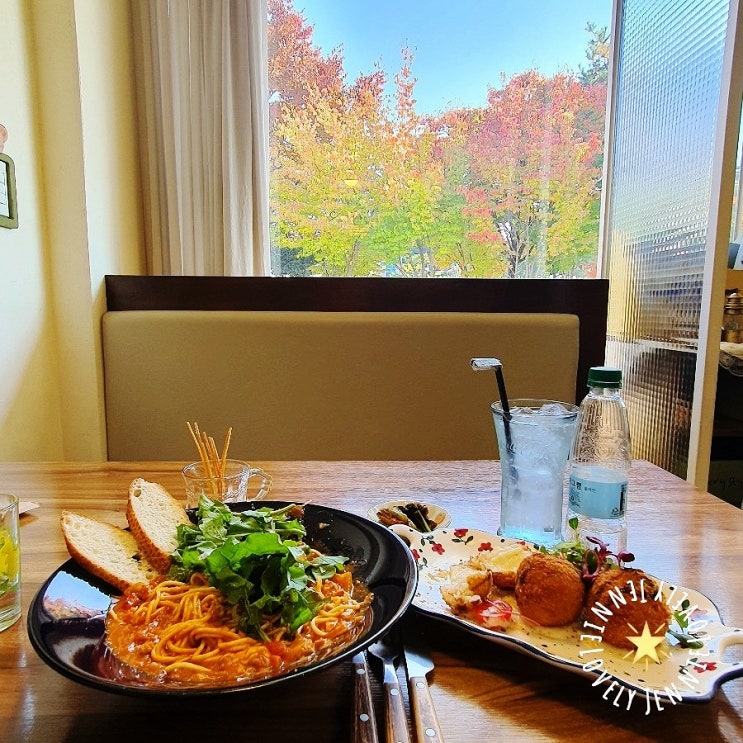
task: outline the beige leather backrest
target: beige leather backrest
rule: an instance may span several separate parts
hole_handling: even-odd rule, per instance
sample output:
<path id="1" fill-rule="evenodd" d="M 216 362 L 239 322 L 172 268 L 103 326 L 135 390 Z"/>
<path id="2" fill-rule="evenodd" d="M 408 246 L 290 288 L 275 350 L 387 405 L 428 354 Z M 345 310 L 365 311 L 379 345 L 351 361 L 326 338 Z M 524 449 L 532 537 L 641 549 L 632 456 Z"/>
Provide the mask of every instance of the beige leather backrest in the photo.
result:
<path id="1" fill-rule="evenodd" d="M 489 404 L 498 397 L 494 374 L 470 370 L 471 357 L 494 356 L 501 359 L 510 397 L 541 397 L 574 402 L 578 353 L 578 317 L 566 314 L 415 313 L 267 311 L 174 311 L 108 311 L 102 320 L 109 460 L 193 460 L 196 452 L 185 422 L 196 422 L 220 443 L 228 427 L 234 428 L 230 456 L 251 460 L 373 460 L 494 459 L 498 455 Z"/>

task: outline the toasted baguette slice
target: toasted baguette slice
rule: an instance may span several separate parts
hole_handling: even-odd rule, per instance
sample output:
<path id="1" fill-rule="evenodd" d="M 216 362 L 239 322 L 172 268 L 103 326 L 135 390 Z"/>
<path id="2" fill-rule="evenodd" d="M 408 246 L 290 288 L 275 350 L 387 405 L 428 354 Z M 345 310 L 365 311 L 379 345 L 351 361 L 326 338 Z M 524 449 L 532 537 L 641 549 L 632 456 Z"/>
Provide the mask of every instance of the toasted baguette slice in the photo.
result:
<path id="1" fill-rule="evenodd" d="M 137 477 L 130 485 L 126 514 L 129 526 L 142 552 L 153 565 L 165 575 L 171 564 L 171 555 L 177 546 L 176 530 L 179 524 L 191 522 L 184 508 L 164 487 Z"/>
<path id="2" fill-rule="evenodd" d="M 141 553 L 134 537 L 130 532 L 116 526 L 68 511 L 63 511 L 60 519 L 62 531 L 70 555 L 84 568 L 121 591 L 136 583 L 148 583 L 158 576 L 158 571 Z"/>

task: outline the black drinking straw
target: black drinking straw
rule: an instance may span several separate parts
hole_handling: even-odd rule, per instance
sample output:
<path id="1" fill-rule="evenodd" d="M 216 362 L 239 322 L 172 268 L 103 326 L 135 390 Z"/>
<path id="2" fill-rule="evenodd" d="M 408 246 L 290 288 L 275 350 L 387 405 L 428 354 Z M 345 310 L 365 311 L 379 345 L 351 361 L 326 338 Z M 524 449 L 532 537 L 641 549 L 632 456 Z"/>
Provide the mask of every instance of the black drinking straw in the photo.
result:
<path id="1" fill-rule="evenodd" d="M 510 423 L 512 419 L 512 415 L 510 411 L 502 368 L 502 364 L 499 359 L 493 358 L 474 358 L 470 360 L 472 369 L 477 371 L 489 369 L 494 369 L 499 395 L 502 407 L 503 418 L 506 447 L 506 457 L 512 476 L 514 482 L 518 482 L 518 473 L 514 461 L 514 456 L 512 448 L 512 440 Z"/>

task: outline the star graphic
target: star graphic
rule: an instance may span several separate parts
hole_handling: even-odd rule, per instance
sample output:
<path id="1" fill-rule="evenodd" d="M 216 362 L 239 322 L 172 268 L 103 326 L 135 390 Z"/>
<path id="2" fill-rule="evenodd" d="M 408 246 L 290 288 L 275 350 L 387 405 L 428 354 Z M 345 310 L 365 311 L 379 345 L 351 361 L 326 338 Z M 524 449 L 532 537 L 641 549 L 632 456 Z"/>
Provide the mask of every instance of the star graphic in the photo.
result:
<path id="1" fill-rule="evenodd" d="M 640 636 L 627 636 L 627 639 L 637 647 L 632 663 L 635 663 L 645 657 L 653 659 L 656 663 L 660 662 L 657 653 L 657 647 L 664 639 L 664 635 L 658 636 L 652 635 L 649 628 L 646 621 L 642 633 Z"/>

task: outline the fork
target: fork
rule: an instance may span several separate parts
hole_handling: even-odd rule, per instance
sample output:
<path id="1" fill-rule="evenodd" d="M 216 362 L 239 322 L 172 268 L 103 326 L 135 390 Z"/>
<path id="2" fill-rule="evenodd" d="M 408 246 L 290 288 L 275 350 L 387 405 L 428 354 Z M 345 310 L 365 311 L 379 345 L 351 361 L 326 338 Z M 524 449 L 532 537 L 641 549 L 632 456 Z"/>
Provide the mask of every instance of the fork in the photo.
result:
<path id="1" fill-rule="evenodd" d="M 410 739 L 402 694 L 396 671 L 396 665 L 401 654 L 399 645 L 391 631 L 380 640 L 368 647 L 369 653 L 381 661 L 383 668 L 383 685 L 385 701 L 387 743 L 410 743 Z"/>

